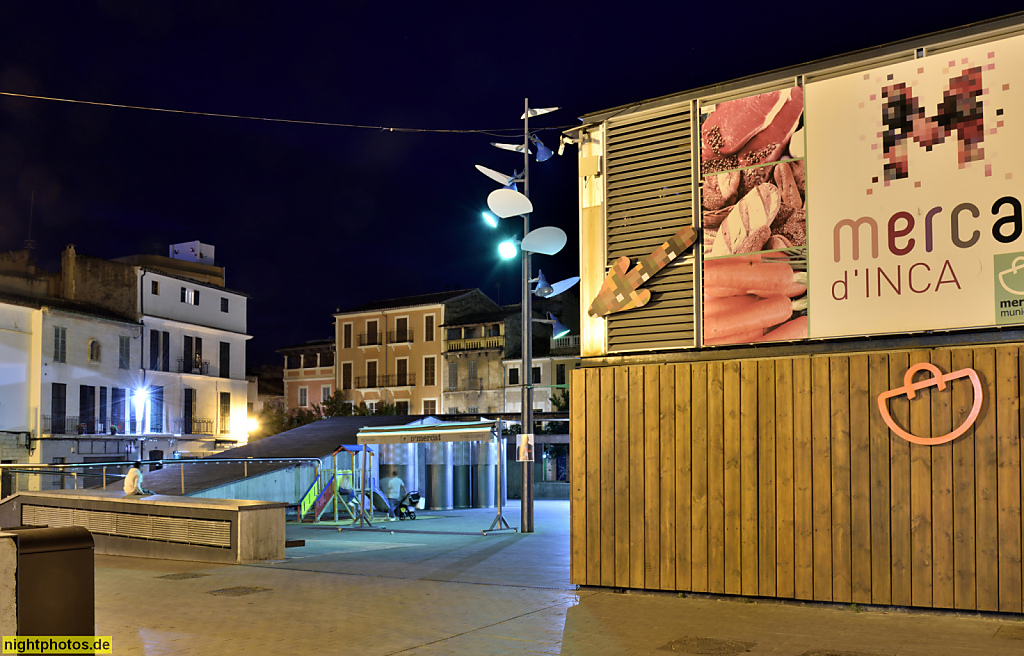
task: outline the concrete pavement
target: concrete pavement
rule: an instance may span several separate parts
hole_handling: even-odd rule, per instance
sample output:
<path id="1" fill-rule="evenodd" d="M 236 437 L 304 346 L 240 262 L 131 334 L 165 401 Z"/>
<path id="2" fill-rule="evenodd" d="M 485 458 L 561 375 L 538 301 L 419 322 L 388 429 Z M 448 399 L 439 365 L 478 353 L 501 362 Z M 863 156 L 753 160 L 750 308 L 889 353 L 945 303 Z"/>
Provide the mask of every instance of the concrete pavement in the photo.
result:
<path id="1" fill-rule="evenodd" d="M 479 531 L 492 523 L 494 510 L 427 513 L 415 522 L 382 522 L 379 530 L 351 530 L 329 525 L 288 525 L 288 538 L 307 540 L 303 548 L 290 548 L 285 561 L 247 565 L 221 565 L 102 556 L 96 558 L 96 634 L 113 636 L 114 654 L 351 654 L 355 655 L 524 654 L 785 654 L 808 656 L 1024 655 L 1024 618 L 872 609 L 753 600 L 617 592 L 603 589 L 576 589 L 568 583 L 568 501 L 536 501 L 534 535 L 505 532 L 483 536 Z M 519 510 L 514 501 L 506 516 L 512 525 L 518 525 Z"/>

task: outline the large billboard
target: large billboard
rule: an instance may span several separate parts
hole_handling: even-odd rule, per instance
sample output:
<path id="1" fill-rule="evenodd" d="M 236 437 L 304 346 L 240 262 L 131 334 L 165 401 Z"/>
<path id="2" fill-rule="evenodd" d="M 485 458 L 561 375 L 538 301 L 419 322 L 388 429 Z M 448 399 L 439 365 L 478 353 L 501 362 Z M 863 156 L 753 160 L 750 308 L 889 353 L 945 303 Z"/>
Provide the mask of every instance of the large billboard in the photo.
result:
<path id="1" fill-rule="evenodd" d="M 1024 67 L 1024 37 L 1015 37 L 807 84 L 805 88 L 807 184 L 807 205 L 813 209 L 813 219 L 807 222 L 810 323 L 810 337 L 824 337 L 980 327 L 1024 322 L 1024 247 L 1021 199 L 1024 195 L 1024 153 L 1017 150 L 1024 141 L 1024 83 L 1013 73 Z"/>
<path id="2" fill-rule="evenodd" d="M 1024 37 L 1016 37 L 701 107 L 701 221 L 703 257 L 703 345 L 715 345 L 968 328 L 1024 323 L 1024 188 L 1024 154 L 1016 149 L 1024 140 L 1024 83 L 1014 81 L 1012 72 L 1024 68 Z"/>

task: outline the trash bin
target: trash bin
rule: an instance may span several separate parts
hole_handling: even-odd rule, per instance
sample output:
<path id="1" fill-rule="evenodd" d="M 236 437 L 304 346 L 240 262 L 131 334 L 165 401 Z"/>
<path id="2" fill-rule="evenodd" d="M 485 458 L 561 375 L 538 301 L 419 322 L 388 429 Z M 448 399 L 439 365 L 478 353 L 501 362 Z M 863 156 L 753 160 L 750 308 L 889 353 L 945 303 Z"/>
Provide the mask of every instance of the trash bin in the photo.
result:
<path id="1" fill-rule="evenodd" d="M 14 529 L 3 531 L 14 535 L 17 545 L 17 574 L 16 595 L 18 636 L 94 636 L 95 626 L 94 565 L 94 543 L 91 533 L 83 527 L 71 527 Z"/>

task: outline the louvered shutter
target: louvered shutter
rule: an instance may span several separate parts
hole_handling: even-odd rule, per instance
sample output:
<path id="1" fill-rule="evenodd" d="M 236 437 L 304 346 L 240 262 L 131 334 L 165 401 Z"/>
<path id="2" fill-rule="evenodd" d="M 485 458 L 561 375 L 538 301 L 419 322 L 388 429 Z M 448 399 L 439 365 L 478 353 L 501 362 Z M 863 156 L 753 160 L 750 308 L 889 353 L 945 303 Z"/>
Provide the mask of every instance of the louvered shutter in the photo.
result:
<path id="1" fill-rule="evenodd" d="M 634 267 L 638 258 L 650 253 L 684 226 L 693 224 L 693 182 L 690 102 L 685 102 L 643 113 L 608 120 L 605 168 L 608 266 L 621 256 L 629 257 Z M 694 255 L 691 251 L 673 261 L 643 286 L 653 294 L 650 302 L 642 308 L 610 314 L 607 321 L 608 352 L 624 352 L 656 349 L 691 348 L 695 345 Z"/>

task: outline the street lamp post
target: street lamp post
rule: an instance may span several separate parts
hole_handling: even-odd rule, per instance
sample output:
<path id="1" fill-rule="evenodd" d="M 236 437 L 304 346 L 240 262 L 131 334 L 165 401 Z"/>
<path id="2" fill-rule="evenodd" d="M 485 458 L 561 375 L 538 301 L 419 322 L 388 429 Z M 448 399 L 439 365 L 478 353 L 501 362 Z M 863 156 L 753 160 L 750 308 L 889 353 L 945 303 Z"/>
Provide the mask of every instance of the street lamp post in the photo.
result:
<path id="1" fill-rule="evenodd" d="M 522 299 L 521 303 L 522 315 L 522 383 L 521 434 L 533 434 L 532 334 L 532 295 L 530 287 L 531 273 L 531 253 L 522 248 Z M 533 462 L 526 461 L 522 463 L 522 479 L 520 531 L 524 533 L 532 533 L 534 529 L 534 500 L 533 496 L 534 470 Z M 523 154 L 524 158 L 523 181 L 524 195 L 529 199 L 529 102 L 527 97 L 524 101 L 524 133 Z M 529 234 L 529 212 L 523 214 L 523 238 Z"/>
<path id="2" fill-rule="evenodd" d="M 550 285 L 545 283 L 536 290 L 530 289 L 533 282 L 531 256 L 535 252 L 552 256 L 564 247 L 566 240 L 565 232 L 555 227 L 542 227 L 530 233 L 530 221 L 532 205 L 529 199 L 529 158 L 531 141 L 537 145 L 538 162 L 549 158 L 552 153 L 529 130 L 529 117 L 554 111 L 559 108 L 530 109 L 528 97 L 524 102 L 524 128 L 522 145 L 508 144 L 491 144 L 502 149 L 523 152 L 524 166 L 522 176 L 507 176 L 477 164 L 478 171 L 505 186 L 488 195 L 488 205 L 498 218 L 509 218 L 519 215 L 523 220 L 523 231 L 519 251 L 522 257 L 522 296 L 521 305 L 522 337 L 521 341 L 522 365 L 521 434 L 533 434 L 533 425 L 532 326 L 534 322 L 548 323 L 562 329 L 556 320 L 533 320 L 532 315 L 532 293 L 547 298 L 558 294 L 578 282 L 578 276 Z M 534 472 L 532 461 L 523 461 L 522 465 L 521 532 L 532 533 L 534 529 L 534 500 L 533 496 Z M 503 244 L 502 257 L 513 257 L 515 250 L 510 241 Z M 498 220 L 485 215 L 488 224 L 494 227 Z M 523 193 L 518 192 L 515 187 L 517 182 L 523 182 Z"/>

